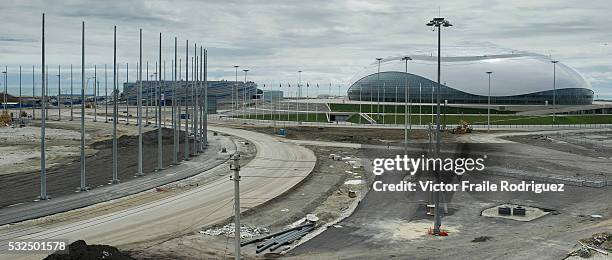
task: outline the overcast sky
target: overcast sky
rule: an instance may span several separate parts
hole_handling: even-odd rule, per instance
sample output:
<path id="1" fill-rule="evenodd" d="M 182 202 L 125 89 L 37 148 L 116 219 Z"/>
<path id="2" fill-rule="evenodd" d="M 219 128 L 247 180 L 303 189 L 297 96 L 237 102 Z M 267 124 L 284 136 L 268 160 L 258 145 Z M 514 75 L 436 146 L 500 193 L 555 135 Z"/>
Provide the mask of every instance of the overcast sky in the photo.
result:
<path id="1" fill-rule="evenodd" d="M 474 0 L 430 1 L 368 1 L 346 0 L 298 1 L 288 0 L 244 1 L 229 0 L 219 1 L 159 1 L 127 0 L 85 1 L 81 0 L 29 1 L 0 0 L 0 64 L 9 66 L 9 86 L 14 87 L 19 65 L 23 65 L 29 76 L 24 76 L 24 84 L 31 84 L 32 63 L 40 67 L 41 13 L 46 12 L 47 64 L 51 67 L 50 78 L 57 73 L 57 65 L 62 64 L 62 84 L 67 81 L 69 64 L 80 67 L 81 20 L 86 22 L 86 66 L 112 64 L 113 25 L 118 27 L 118 62 L 122 63 L 120 77 L 125 78 L 125 62 L 130 62 L 130 82 L 136 77 L 135 69 L 138 58 L 138 29 L 143 28 L 145 62 L 149 61 L 151 74 L 158 59 L 157 53 L 159 32 L 163 37 L 163 58 L 169 78 L 175 35 L 179 42 L 179 58 L 185 59 L 185 40 L 189 40 L 191 53 L 195 42 L 209 49 L 209 79 L 234 79 L 234 64 L 249 69 L 248 79 L 267 86 L 297 82 L 297 70 L 303 70 L 302 80 L 311 84 L 345 86 L 352 75 L 376 58 L 400 55 L 435 48 L 437 34 L 424 25 L 439 12 L 453 23 L 454 27 L 443 31 L 443 46 L 485 47 L 482 54 L 490 47 L 534 52 L 550 55 L 580 72 L 593 86 L 598 95 L 612 98 L 612 28 L 612 8 L 609 0 L 519 1 Z M 245 74 L 241 70 L 238 78 L 243 79 Z"/>

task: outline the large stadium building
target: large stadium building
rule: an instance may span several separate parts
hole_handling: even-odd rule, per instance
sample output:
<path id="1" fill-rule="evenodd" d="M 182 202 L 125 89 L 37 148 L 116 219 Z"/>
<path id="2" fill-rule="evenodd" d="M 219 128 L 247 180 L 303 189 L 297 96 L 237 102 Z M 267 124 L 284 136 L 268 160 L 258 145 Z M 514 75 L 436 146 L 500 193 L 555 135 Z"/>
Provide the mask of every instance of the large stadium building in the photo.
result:
<path id="1" fill-rule="evenodd" d="M 553 64 L 549 57 L 537 54 L 515 53 L 474 56 L 469 55 L 441 57 L 441 99 L 451 104 L 487 104 L 488 94 L 488 76 L 486 72 L 491 71 L 491 103 L 497 105 L 538 105 L 553 104 L 553 98 L 556 105 L 587 105 L 592 104 L 594 93 L 589 83 L 576 71 L 560 62 Z M 404 55 L 382 59 L 380 63 L 380 74 L 378 61 L 371 64 L 352 78 L 348 92 L 348 99 L 353 100 L 391 102 L 404 102 L 407 95 L 410 103 L 429 102 L 437 84 L 437 55 L 408 55 L 407 73 Z"/>
<path id="2" fill-rule="evenodd" d="M 217 108 L 221 109 L 232 107 L 232 98 L 239 100 L 245 99 L 248 103 L 257 94 L 257 85 L 253 82 L 230 81 L 223 80 L 219 81 L 207 81 L 208 91 L 208 103 L 209 113 L 216 113 Z M 167 105 L 175 101 L 181 104 L 187 103 L 191 105 L 195 91 L 194 85 L 198 90 L 199 95 L 203 95 L 204 91 L 204 83 L 200 83 L 196 84 L 192 81 L 181 81 L 177 82 L 171 81 L 142 81 L 142 96 L 144 104 L 149 104 L 152 100 L 156 100 L 157 93 L 160 87 Z M 130 82 L 124 83 L 124 87 L 121 99 L 128 102 L 129 105 L 137 105 L 137 100 L 138 88 L 141 82 Z M 172 92 L 176 86 L 176 93 Z M 232 89 L 234 92 L 232 96 Z"/>

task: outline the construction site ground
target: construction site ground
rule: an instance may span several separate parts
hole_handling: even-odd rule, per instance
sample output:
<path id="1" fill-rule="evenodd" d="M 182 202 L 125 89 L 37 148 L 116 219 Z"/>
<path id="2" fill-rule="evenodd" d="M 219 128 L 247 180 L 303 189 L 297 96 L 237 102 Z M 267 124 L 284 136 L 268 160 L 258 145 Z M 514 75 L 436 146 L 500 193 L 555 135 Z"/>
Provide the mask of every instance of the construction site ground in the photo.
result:
<path id="1" fill-rule="evenodd" d="M 0 195 L 2 199 L 0 207 L 33 201 L 38 198 L 40 187 L 40 130 L 37 123 L 33 123 L 31 127 L 0 130 L 10 136 L 3 137 L 8 141 L 1 143 L 0 147 L 11 147 L 5 152 L 15 154 L 26 153 L 31 155 L 26 160 L 9 162 L 2 161 L 10 171 L 0 174 Z M 47 126 L 47 147 L 49 162 L 47 169 L 47 191 L 51 198 L 74 193 L 78 189 L 80 180 L 80 126 L 78 121 L 69 121 L 48 121 Z M 87 184 L 92 188 L 107 185 L 112 178 L 112 153 L 111 128 L 112 124 L 100 122 L 87 122 L 86 127 L 87 136 L 86 151 L 86 168 Z M 118 125 L 118 178 L 124 182 L 136 178 L 137 168 L 137 128 L 133 126 Z M 157 166 L 157 131 L 150 126 L 145 128 L 143 136 L 143 173 L 153 172 Z M 163 149 L 164 153 L 164 166 L 170 165 L 172 160 L 172 130 L 164 129 Z M 13 139 L 26 145 L 15 146 Z M 25 138 L 29 140 L 26 142 L 18 141 Z"/>
<path id="2" fill-rule="evenodd" d="M 363 190 L 363 185 L 344 184 L 348 180 L 359 180 L 364 177 L 362 169 L 354 169 L 344 161 L 333 160 L 328 157 L 330 153 L 340 154 L 346 157 L 357 157 L 359 152 L 355 149 L 343 148 L 331 149 L 324 147 L 307 147 L 313 151 L 317 157 L 317 163 L 314 170 L 309 177 L 293 189 L 263 205 L 252 209 L 244 213 L 241 218 L 241 224 L 251 227 L 262 227 L 274 232 L 282 230 L 288 225 L 303 218 L 308 214 L 314 214 L 319 218 L 318 225 L 323 225 L 337 219 L 348 210 L 350 205 L 356 198 L 349 197 L 349 190 L 358 191 Z M 223 235 L 212 236 L 198 232 L 158 242 L 155 246 L 137 247 L 129 251 L 130 255 L 139 259 L 217 259 L 232 256 L 234 238 Z M 243 247 L 243 255 L 249 258 L 256 257 L 254 244 Z M 228 223 L 229 220 L 210 227 L 202 227 L 202 230 L 218 228 Z M 243 197 L 240 201 L 247 202 L 250 198 Z"/>

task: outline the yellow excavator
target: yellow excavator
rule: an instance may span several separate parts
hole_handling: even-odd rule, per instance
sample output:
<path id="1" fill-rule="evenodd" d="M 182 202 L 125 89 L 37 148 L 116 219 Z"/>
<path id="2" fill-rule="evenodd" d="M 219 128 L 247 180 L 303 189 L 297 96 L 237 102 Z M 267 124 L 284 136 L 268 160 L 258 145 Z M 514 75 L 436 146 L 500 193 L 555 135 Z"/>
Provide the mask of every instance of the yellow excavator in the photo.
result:
<path id="1" fill-rule="evenodd" d="M 470 133 L 472 132 L 472 128 L 469 125 L 467 121 L 461 120 L 459 123 L 459 125 L 453 129 L 451 130 L 452 134 L 463 134 Z"/>

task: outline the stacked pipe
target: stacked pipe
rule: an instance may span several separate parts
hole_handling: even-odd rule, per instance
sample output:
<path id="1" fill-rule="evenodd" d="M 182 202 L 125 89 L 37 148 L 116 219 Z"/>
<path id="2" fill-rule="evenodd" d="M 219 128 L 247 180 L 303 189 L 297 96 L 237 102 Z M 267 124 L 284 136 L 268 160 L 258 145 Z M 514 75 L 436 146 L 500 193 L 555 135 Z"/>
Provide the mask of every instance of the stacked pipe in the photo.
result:
<path id="1" fill-rule="evenodd" d="M 314 222 L 310 222 L 305 224 L 292 228 L 275 233 L 262 237 L 247 241 L 241 243 L 241 246 L 249 245 L 250 244 L 265 241 L 257 246 L 256 253 L 260 253 L 266 250 L 266 249 L 270 249 L 270 251 L 274 251 L 284 245 L 286 245 L 298 240 L 308 233 L 314 230 L 315 224 Z"/>

